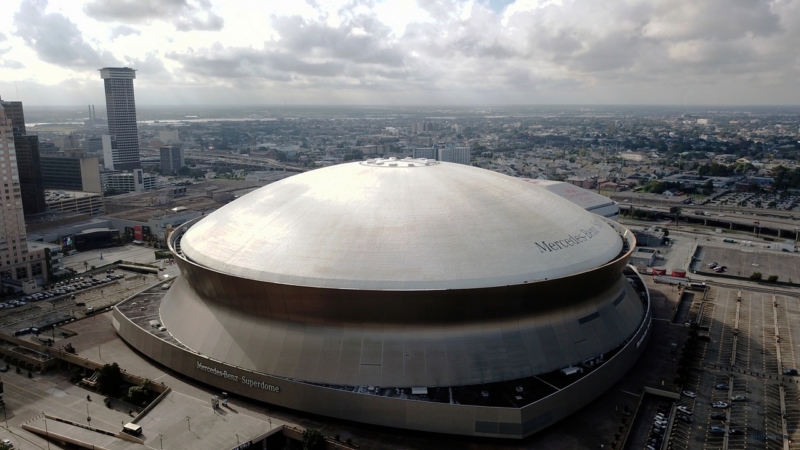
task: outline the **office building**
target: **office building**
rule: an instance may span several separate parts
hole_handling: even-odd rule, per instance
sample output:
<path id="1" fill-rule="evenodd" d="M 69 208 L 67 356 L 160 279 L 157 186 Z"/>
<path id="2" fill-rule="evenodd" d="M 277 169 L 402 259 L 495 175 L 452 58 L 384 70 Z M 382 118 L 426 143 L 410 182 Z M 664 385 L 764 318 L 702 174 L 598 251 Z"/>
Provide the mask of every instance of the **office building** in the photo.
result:
<path id="1" fill-rule="evenodd" d="M 93 156 L 73 157 L 48 155 L 41 157 L 41 178 L 45 190 L 66 190 L 98 193 L 102 193 L 102 188 L 98 158 Z"/>
<path id="2" fill-rule="evenodd" d="M 121 169 L 115 169 L 114 164 L 114 155 L 116 151 L 116 141 L 114 136 L 108 135 L 101 135 L 101 141 L 103 160 L 103 167 L 107 170 L 113 171 L 114 170 L 123 170 Z"/>
<path id="3" fill-rule="evenodd" d="M 160 130 L 159 133 L 159 139 L 162 143 L 167 145 L 174 144 L 179 144 L 180 142 L 179 134 L 178 130 Z"/>
<path id="4" fill-rule="evenodd" d="M 29 252 L 26 234 L 14 133 L 15 128 L 19 131 L 24 131 L 24 127 L 17 126 L 13 128 L 11 117 L 15 117 L 21 110 L 21 104 L 19 109 L 3 101 L 0 105 L 0 177 L 2 177 L 0 216 L 0 283 L 14 285 L 33 278 L 47 278 L 45 248 L 39 249 L 33 252 Z M 6 116 L 6 107 L 10 115 Z"/>
<path id="5" fill-rule="evenodd" d="M 159 312 L 143 315 L 136 297 L 114 307 L 114 326 L 121 337 L 142 353 L 176 372 L 222 391 L 313 414 L 397 428 L 474 436 L 520 439 L 542 430 L 593 401 L 617 383 L 645 350 L 651 329 L 651 304 L 642 278 L 626 265 L 636 242 L 629 230 L 524 180 L 465 165 L 426 160 L 379 158 L 324 168 L 292 176 L 245 195 L 213 212 L 176 227 L 167 240 L 180 271 L 164 296 L 147 296 Z M 147 323 L 157 316 L 160 328 Z"/>
<path id="6" fill-rule="evenodd" d="M 115 138 L 117 147 L 113 149 L 111 162 L 115 170 L 131 170 L 141 167 L 133 81 L 135 77 L 135 70 L 128 68 L 104 68 L 100 70 L 101 77 L 104 81 L 107 111 L 108 133 Z M 109 161 L 104 163 L 108 167 Z"/>
<path id="7" fill-rule="evenodd" d="M 20 135 L 25 135 L 26 131 L 23 107 L 21 101 L 4 101 L 0 98 L 0 103 L 5 111 L 6 117 L 10 122 L 12 130 L 12 134 L 15 136 Z"/>
<path id="8" fill-rule="evenodd" d="M 471 152 L 469 147 L 438 147 L 438 160 L 444 162 L 450 162 L 459 164 L 470 165 L 471 163 Z"/>
<path id="9" fill-rule="evenodd" d="M 174 145 L 172 146 L 164 146 L 160 148 L 160 165 L 162 172 L 166 174 L 178 172 L 185 164 L 184 157 L 184 149 L 179 145 Z"/>
<path id="10" fill-rule="evenodd" d="M 124 193 L 156 189 L 158 178 L 156 175 L 144 173 L 142 169 L 135 169 L 131 172 L 120 172 L 107 174 L 105 173 L 101 174 L 101 180 L 103 184 L 103 188 L 104 192 Z"/>
<path id="11" fill-rule="evenodd" d="M 418 122 L 411 125 L 411 134 L 418 134 L 420 133 L 436 131 L 438 127 L 435 123 L 431 122 Z"/>
<path id="12" fill-rule="evenodd" d="M 24 214 L 29 215 L 42 213 L 47 210 L 44 196 L 44 190 L 41 178 L 39 143 L 38 136 L 27 136 L 22 101 L 8 102 L 0 100 L 0 104 L 8 113 L 11 123 L 17 161 L 17 168 Z"/>
<path id="13" fill-rule="evenodd" d="M 415 147 L 413 150 L 413 158 L 418 159 L 422 158 L 430 160 L 437 160 L 437 149 L 434 147 Z"/>
<path id="14" fill-rule="evenodd" d="M 59 150 L 52 141 L 46 141 L 39 140 L 39 149 L 40 155 L 54 154 L 59 152 Z"/>
<path id="15" fill-rule="evenodd" d="M 97 155 L 101 154 L 103 149 L 101 136 L 89 136 L 84 140 L 83 145 L 83 150 L 87 153 Z"/>
<path id="16" fill-rule="evenodd" d="M 38 214 L 46 211 L 46 207 L 41 162 L 38 146 L 38 136 L 23 136 L 15 136 L 15 145 L 18 165 L 18 169 L 22 200 L 25 215 Z"/>

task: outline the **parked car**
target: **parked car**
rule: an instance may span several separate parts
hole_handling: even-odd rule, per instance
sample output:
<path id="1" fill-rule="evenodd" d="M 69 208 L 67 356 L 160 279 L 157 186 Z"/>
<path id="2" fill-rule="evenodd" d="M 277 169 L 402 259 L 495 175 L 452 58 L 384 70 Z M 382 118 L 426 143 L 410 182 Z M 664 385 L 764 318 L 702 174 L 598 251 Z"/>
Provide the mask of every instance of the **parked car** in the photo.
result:
<path id="1" fill-rule="evenodd" d="M 724 383 L 720 383 L 715 385 L 715 389 L 720 390 L 729 390 L 730 388 L 730 386 L 728 384 Z"/>
<path id="2" fill-rule="evenodd" d="M 728 435 L 743 435 L 746 433 L 742 430 L 736 429 L 730 429 L 728 433 L 730 434 Z"/>
<path id="3" fill-rule="evenodd" d="M 717 401 L 711 403 L 712 408 L 721 408 L 723 409 L 728 407 L 729 406 L 727 402 Z"/>
<path id="4" fill-rule="evenodd" d="M 726 420 L 727 418 L 728 417 L 724 414 L 716 413 L 711 415 L 711 419 L 718 420 Z"/>
<path id="5" fill-rule="evenodd" d="M 744 401 L 748 398 L 744 395 L 739 394 L 732 397 L 731 400 L 735 402 Z"/>
<path id="6" fill-rule="evenodd" d="M 687 407 L 682 405 L 677 407 L 677 410 L 689 415 L 693 415 L 693 411 Z"/>
<path id="7" fill-rule="evenodd" d="M 682 394 L 686 396 L 691 398 L 695 398 L 696 396 L 697 395 L 693 392 L 688 390 L 684 390 L 683 392 L 682 390 Z"/>
<path id="8" fill-rule="evenodd" d="M 692 423 L 692 419 L 690 416 L 683 414 L 678 416 L 678 420 L 679 420 L 685 423 L 690 424 Z"/>
<path id="9" fill-rule="evenodd" d="M 798 370 L 793 368 L 786 368 L 788 369 L 783 369 L 783 375 L 791 376 L 795 376 L 798 375 Z"/>
<path id="10" fill-rule="evenodd" d="M 712 434 L 720 435 L 724 435 L 725 431 L 724 427 L 716 426 L 712 426 L 710 427 L 709 428 L 709 432 Z"/>

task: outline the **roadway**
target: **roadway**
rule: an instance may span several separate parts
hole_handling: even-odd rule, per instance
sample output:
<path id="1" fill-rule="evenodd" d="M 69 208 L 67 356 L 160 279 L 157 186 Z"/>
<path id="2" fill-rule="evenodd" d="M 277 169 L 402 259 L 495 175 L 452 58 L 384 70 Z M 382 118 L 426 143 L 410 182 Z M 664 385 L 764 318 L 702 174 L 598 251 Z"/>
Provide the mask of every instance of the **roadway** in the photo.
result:
<path id="1" fill-rule="evenodd" d="M 738 210 L 734 211 L 727 211 L 723 213 L 709 212 L 709 215 L 698 215 L 697 212 L 703 212 L 709 209 L 701 206 L 680 205 L 681 211 L 680 219 L 686 222 L 701 223 L 706 226 L 739 231 L 747 230 L 757 234 L 764 233 L 772 235 L 780 234 L 784 238 L 796 240 L 800 232 L 800 223 L 794 215 L 785 212 L 785 217 L 765 216 L 766 211 L 762 210 L 754 212 Z M 624 203 L 620 204 L 621 214 L 632 207 L 645 211 L 652 211 L 666 218 L 671 218 L 673 225 L 675 214 L 669 212 L 670 206 L 656 206 Z M 758 221 L 761 230 L 757 229 L 756 221 Z M 783 214 L 776 211 L 775 214 Z"/>

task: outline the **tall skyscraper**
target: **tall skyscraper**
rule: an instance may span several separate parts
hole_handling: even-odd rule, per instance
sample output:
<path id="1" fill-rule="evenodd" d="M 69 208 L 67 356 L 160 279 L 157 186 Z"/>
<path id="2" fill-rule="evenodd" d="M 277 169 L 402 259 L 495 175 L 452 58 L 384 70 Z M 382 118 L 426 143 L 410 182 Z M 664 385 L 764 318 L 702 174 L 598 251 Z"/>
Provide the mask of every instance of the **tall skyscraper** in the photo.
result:
<path id="1" fill-rule="evenodd" d="M 0 175 L 2 182 L 0 194 L 2 203 L 0 207 L 0 227 L 0 272 L 4 278 L 12 278 L 10 271 L 11 267 L 25 260 L 28 251 L 17 164 L 17 159 L 13 133 L 12 116 L 14 108 L 3 101 L 0 105 Z M 11 114 L 6 114 L 7 110 L 12 111 Z M 27 278 L 27 272 L 23 278 Z"/>
<path id="2" fill-rule="evenodd" d="M 29 215 L 45 212 L 47 208 L 41 174 L 39 143 L 38 136 L 27 136 L 22 102 L 5 102 L 0 99 L 0 105 L 4 109 L 7 118 L 11 124 L 15 150 L 17 173 L 24 213 Z"/>
<path id="3" fill-rule="evenodd" d="M 3 101 L 0 98 L 0 103 L 5 111 L 6 118 L 9 120 L 12 128 L 12 134 L 15 136 L 26 134 L 25 122 L 22 102 L 18 101 Z"/>
<path id="4" fill-rule="evenodd" d="M 107 110 L 107 118 L 109 134 L 115 138 L 116 146 L 112 152 L 114 170 L 130 170 L 141 168 L 133 82 L 135 78 L 135 70 L 128 68 L 100 68 L 101 77 L 104 81 Z"/>
<path id="5" fill-rule="evenodd" d="M 160 157 L 162 173 L 171 173 L 178 172 L 185 164 L 183 148 L 179 145 L 175 145 L 171 146 L 164 146 L 160 147 Z"/>
<path id="6" fill-rule="evenodd" d="M 43 213 L 47 210 L 42 175 L 38 136 L 30 136 L 24 135 L 15 137 L 15 145 L 18 162 L 18 171 L 22 197 L 23 209 L 26 215 Z"/>

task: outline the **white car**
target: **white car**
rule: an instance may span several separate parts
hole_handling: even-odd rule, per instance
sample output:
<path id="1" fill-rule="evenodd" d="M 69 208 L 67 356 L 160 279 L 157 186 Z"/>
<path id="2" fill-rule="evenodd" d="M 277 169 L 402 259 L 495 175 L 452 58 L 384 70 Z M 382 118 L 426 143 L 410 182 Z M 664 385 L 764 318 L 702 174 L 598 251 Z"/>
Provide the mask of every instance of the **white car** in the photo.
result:
<path id="1" fill-rule="evenodd" d="M 711 405 L 714 408 L 719 408 L 723 409 L 728 407 L 729 406 L 728 403 L 720 401 L 716 401 L 718 402 L 712 402 Z"/>
<path id="2" fill-rule="evenodd" d="M 695 398 L 696 396 L 697 395 L 693 392 L 688 390 L 684 390 L 683 392 L 682 390 L 682 394 L 686 396 L 691 398 Z"/>
<path id="3" fill-rule="evenodd" d="M 693 411 L 687 407 L 682 405 L 680 406 L 678 406 L 677 409 L 678 410 L 686 414 L 691 415 L 693 414 Z"/>

